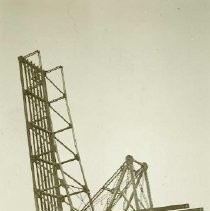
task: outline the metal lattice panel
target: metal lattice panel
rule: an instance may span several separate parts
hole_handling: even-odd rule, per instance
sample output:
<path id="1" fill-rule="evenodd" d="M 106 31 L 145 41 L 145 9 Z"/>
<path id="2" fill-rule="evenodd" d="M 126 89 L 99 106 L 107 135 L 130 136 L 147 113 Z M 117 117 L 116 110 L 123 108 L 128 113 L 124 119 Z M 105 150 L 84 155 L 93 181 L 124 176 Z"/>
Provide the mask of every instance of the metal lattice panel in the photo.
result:
<path id="1" fill-rule="evenodd" d="M 149 209 L 153 208 L 153 206 L 147 173 L 147 164 L 138 162 L 139 161 L 134 160 L 132 156 L 128 155 L 125 162 L 122 165 L 113 175 L 102 187 L 93 197 L 92 202 L 95 207 L 98 210 L 106 211 L 123 209 L 125 211 L 130 211 L 144 209 Z M 91 206 L 90 202 L 83 207 L 83 211 L 85 211 L 92 207 Z"/>
<path id="2" fill-rule="evenodd" d="M 91 201 L 90 195 L 84 175 L 82 167 L 75 137 L 69 109 L 67 99 L 63 74 L 63 68 L 60 66 L 48 71 L 44 71 L 41 66 L 37 66 L 27 59 L 35 54 L 41 55 L 37 51 L 25 57 L 19 57 L 20 72 L 26 121 L 27 132 L 33 182 L 35 201 L 37 211 L 51 211 L 78 210 L 84 204 Z M 57 84 L 50 76 L 54 72 L 58 75 L 60 75 L 61 83 Z M 52 91 L 53 94 L 58 92 L 60 96 L 50 99 L 48 91 Z M 66 116 L 62 112 L 66 111 Z M 55 125 L 59 122 L 58 126 Z"/>

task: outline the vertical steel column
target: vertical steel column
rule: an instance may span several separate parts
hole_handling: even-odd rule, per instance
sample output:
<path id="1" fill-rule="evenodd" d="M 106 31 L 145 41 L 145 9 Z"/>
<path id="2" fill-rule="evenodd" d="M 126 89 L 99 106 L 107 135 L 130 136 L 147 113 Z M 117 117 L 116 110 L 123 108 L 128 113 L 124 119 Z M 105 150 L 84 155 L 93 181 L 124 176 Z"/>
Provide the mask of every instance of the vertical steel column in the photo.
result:
<path id="1" fill-rule="evenodd" d="M 32 149 L 30 133 L 28 123 L 29 122 L 28 117 L 27 103 L 26 98 L 24 95 L 24 78 L 23 69 L 22 65 L 23 65 L 22 61 L 22 57 L 20 57 L 18 58 L 19 62 L 20 76 L 22 88 L 23 98 L 24 107 L 24 111 L 26 122 L 26 127 L 28 140 L 29 154 L 32 155 Z M 32 175 L 33 186 L 34 188 L 36 187 L 35 174 L 34 165 L 32 164 L 32 160 L 30 155 L 30 160 Z M 38 198 L 37 199 L 36 194 L 34 194 L 35 204 L 36 211 L 39 211 Z"/>
<path id="2" fill-rule="evenodd" d="M 130 169 L 131 179 L 131 180 L 133 188 L 133 193 L 132 191 L 134 198 L 137 211 L 138 210 L 140 210 L 140 206 L 139 205 L 137 193 L 136 188 L 134 173 L 133 166 L 133 157 L 129 155 L 126 157 L 126 161 L 129 171 Z"/>
<path id="3" fill-rule="evenodd" d="M 147 189 L 147 193 L 149 201 L 150 208 L 153 208 L 153 201 L 152 200 L 150 187 L 147 171 L 148 167 L 146 163 L 143 163 L 144 173 L 146 184 Z"/>
<path id="4" fill-rule="evenodd" d="M 36 211 L 63 211 L 62 204 L 62 198 L 59 188 L 60 184 L 57 171 L 57 166 L 55 154 L 54 140 L 53 136 L 52 125 L 49 109 L 49 104 L 47 94 L 46 80 L 45 75 L 45 71 L 36 66 L 23 57 L 19 57 L 18 60 L 19 60 L 20 74 L 23 96 L 25 119 L 26 117 L 26 124 L 30 159 L 33 183 Z"/>

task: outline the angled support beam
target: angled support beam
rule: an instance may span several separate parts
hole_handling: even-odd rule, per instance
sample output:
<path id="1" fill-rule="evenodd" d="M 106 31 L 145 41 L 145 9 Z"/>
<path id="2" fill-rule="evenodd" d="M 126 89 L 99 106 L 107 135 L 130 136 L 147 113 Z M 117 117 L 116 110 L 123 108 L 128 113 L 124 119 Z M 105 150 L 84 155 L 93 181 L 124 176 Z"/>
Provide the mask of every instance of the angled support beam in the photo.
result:
<path id="1" fill-rule="evenodd" d="M 172 205 L 161 207 L 155 207 L 151 209 L 143 209 L 146 211 L 161 211 L 174 210 L 185 209 L 189 208 L 189 204 L 180 204 L 176 205 Z"/>
<path id="2" fill-rule="evenodd" d="M 180 210 L 176 210 L 179 211 L 203 211 L 205 209 L 201 208 L 193 208 L 189 209 L 186 209 L 182 210 L 184 209 Z"/>
<path id="3" fill-rule="evenodd" d="M 111 210 L 113 204 L 115 199 L 115 197 L 119 191 L 120 186 L 122 181 L 127 169 L 125 165 L 124 167 L 121 174 L 117 184 L 114 190 L 114 192 L 112 196 L 112 198 L 109 205 L 106 210 L 107 211 Z"/>

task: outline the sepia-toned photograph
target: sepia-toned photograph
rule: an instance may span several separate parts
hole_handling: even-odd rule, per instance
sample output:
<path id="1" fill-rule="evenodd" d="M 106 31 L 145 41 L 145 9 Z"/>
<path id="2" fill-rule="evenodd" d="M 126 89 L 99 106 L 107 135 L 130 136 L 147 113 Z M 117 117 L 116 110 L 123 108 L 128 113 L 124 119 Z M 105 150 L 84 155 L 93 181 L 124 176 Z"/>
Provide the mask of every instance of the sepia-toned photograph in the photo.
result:
<path id="1" fill-rule="evenodd" d="M 58 1 L 42 0 L 0 0 L 0 94 L 1 98 L 0 105 L 0 181 L 0 211 L 206 211 L 210 209 L 210 91 L 210 0 L 62 0 Z"/>

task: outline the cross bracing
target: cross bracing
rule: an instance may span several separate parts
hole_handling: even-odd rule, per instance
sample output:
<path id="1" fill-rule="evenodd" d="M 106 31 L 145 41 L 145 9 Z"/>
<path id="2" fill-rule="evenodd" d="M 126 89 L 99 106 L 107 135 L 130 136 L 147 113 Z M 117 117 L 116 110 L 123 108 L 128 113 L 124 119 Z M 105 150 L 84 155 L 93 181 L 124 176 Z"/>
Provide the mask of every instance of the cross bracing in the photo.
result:
<path id="1" fill-rule="evenodd" d="M 42 65 L 41 56 L 39 50 L 24 56 L 19 57 L 20 74 L 22 89 L 29 151 L 31 167 L 36 211 L 119 211 L 166 211 L 170 210 L 183 211 L 203 211 L 203 208 L 190 208 L 188 204 L 181 204 L 158 207 L 154 207 L 153 204 L 147 171 L 148 167 L 146 163 L 137 161 L 130 155 L 126 156 L 125 162 L 119 168 L 96 193 L 93 197 L 91 197 L 83 169 L 79 153 L 72 120 L 70 113 L 65 85 L 63 67 L 58 66 L 49 70 L 43 70 Z M 38 59 L 38 65 L 31 61 L 36 56 Z"/>
<path id="2" fill-rule="evenodd" d="M 25 57 L 19 57 L 20 71 L 25 112 L 27 133 L 33 181 L 35 201 L 37 211 L 64 211 L 65 204 L 72 210 L 77 210 L 87 202 L 90 202 L 91 198 L 84 174 L 78 150 L 72 122 L 68 105 L 66 92 L 63 73 L 63 68 L 60 66 L 47 71 L 43 70 L 41 65 L 37 66 L 32 62 L 28 58 L 37 54 L 41 60 L 39 51 L 37 51 Z M 50 77 L 53 72 L 56 72 L 57 77 L 60 77 L 62 86 L 57 85 Z M 49 99 L 49 91 L 57 92 L 61 95 L 55 98 Z M 59 109 L 63 108 L 65 107 L 65 114 L 61 113 Z M 69 171 L 69 167 L 73 169 L 75 174 Z M 55 124 L 59 121 L 59 125 Z M 72 200 L 74 200 L 74 204 L 73 206 Z"/>
<path id="3" fill-rule="evenodd" d="M 153 208 L 153 206 L 150 189 L 149 182 L 147 174 L 147 163 L 141 163 L 135 160 L 132 156 L 128 155 L 125 161 L 117 171 L 113 175 L 99 190 L 92 198 L 92 202 L 95 208 L 97 207 L 97 210 L 107 211 L 119 209 L 119 205 L 125 211 L 131 210 L 131 211 L 143 209 L 148 209 Z M 92 207 L 90 203 L 89 203 L 84 206 L 82 210 L 85 211 Z"/>

